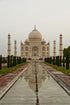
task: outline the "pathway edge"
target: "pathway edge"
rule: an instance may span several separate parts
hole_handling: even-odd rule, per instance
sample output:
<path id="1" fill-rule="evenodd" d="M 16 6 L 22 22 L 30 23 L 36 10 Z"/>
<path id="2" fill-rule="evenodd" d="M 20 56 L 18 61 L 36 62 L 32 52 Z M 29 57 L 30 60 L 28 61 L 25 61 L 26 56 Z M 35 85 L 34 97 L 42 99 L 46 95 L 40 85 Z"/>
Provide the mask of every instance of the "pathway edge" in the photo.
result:
<path id="1" fill-rule="evenodd" d="M 24 71 L 25 73 L 25 70 L 31 65 L 29 64 L 26 68 L 22 69 L 24 70 L 18 74 L 11 82 L 7 84 L 7 86 L 0 91 L 0 101 L 2 98 L 8 91 L 15 83 L 23 73 Z"/>
<path id="2" fill-rule="evenodd" d="M 52 77 L 62 88 L 66 91 L 68 95 L 70 95 L 70 91 L 67 86 L 61 79 L 57 77 L 52 73 L 49 71 L 49 69 L 42 64 L 42 65 Z"/>

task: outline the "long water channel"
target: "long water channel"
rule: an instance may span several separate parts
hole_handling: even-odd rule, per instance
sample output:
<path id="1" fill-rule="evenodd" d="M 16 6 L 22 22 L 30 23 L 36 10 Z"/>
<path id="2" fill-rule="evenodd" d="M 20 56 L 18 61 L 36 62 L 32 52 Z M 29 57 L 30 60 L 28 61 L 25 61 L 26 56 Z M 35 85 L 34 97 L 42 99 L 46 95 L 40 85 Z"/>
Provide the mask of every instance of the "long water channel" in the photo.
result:
<path id="1" fill-rule="evenodd" d="M 70 97 L 60 86 L 48 73 L 39 63 L 34 62 L 34 63 L 31 64 L 28 69 L 24 71 L 24 72 L 20 78 L 18 80 L 13 86 L 7 93 L 0 101 L 0 105 L 70 105 Z"/>

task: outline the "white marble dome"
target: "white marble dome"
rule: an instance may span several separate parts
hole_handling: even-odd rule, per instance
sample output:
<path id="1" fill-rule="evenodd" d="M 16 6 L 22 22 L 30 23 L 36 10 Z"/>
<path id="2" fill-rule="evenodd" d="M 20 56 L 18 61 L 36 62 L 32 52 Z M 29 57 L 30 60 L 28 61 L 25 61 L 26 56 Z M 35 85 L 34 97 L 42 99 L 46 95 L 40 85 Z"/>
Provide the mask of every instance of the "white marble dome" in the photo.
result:
<path id="1" fill-rule="evenodd" d="M 29 35 L 29 40 L 32 41 L 42 41 L 42 36 L 40 32 L 35 28 L 37 27 L 34 27 L 34 29 Z"/>

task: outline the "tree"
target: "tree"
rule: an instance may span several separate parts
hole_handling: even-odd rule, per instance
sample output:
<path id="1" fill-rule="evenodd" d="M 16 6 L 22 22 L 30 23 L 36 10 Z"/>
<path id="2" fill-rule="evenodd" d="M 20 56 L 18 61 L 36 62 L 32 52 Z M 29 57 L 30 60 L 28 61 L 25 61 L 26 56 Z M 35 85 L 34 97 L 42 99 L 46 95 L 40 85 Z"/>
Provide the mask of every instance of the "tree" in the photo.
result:
<path id="1" fill-rule="evenodd" d="M 2 69 L 2 55 L 0 55 L 0 69 Z"/>
<path id="2" fill-rule="evenodd" d="M 23 62 L 26 62 L 26 58 L 23 58 Z"/>
<path id="3" fill-rule="evenodd" d="M 13 55 L 11 55 L 10 58 L 10 67 L 14 66 L 13 65 Z"/>
<path id="4" fill-rule="evenodd" d="M 66 58 L 66 69 L 69 69 L 69 55 L 67 55 Z"/>
<path id="5" fill-rule="evenodd" d="M 60 56 L 56 56 L 56 65 L 59 66 L 60 66 L 59 57 Z"/>
<path id="6" fill-rule="evenodd" d="M 7 61 L 7 66 L 9 69 L 10 65 L 10 56 L 8 54 Z"/>
<path id="7" fill-rule="evenodd" d="M 16 56 L 13 56 L 13 66 L 16 66 Z"/>
<path id="8" fill-rule="evenodd" d="M 61 55 L 59 58 L 59 65 L 60 67 L 62 62 L 61 59 Z"/>
<path id="9" fill-rule="evenodd" d="M 63 53 L 64 56 L 66 57 L 68 54 L 70 58 L 70 45 L 68 48 L 64 48 Z"/>
<path id="10" fill-rule="evenodd" d="M 49 62 L 51 65 L 52 61 L 52 57 L 49 58 Z"/>
<path id="11" fill-rule="evenodd" d="M 63 53 L 66 58 L 66 69 L 69 69 L 69 65 L 70 61 L 69 62 L 70 56 L 70 45 L 68 48 L 64 48 Z"/>
<path id="12" fill-rule="evenodd" d="M 56 60 L 54 56 L 53 58 L 53 65 L 57 64 L 56 63 Z"/>
<path id="13" fill-rule="evenodd" d="M 65 65 L 65 57 L 63 55 L 63 68 Z"/>

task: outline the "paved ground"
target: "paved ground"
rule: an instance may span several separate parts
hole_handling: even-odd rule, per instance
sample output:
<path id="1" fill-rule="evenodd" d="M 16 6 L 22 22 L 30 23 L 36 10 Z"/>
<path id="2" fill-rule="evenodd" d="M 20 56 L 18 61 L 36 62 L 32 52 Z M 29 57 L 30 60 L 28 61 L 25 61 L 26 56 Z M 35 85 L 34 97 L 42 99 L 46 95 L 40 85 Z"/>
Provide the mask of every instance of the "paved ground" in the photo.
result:
<path id="1" fill-rule="evenodd" d="M 35 66 L 35 63 L 33 63 L 32 66 L 29 67 L 22 75 L 19 79 L 14 85 L 2 99 L 0 102 L 0 105 L 70 105 L 70 97 L 56 82 L 47 72 L 42 66 L 37 63 Z"/>

